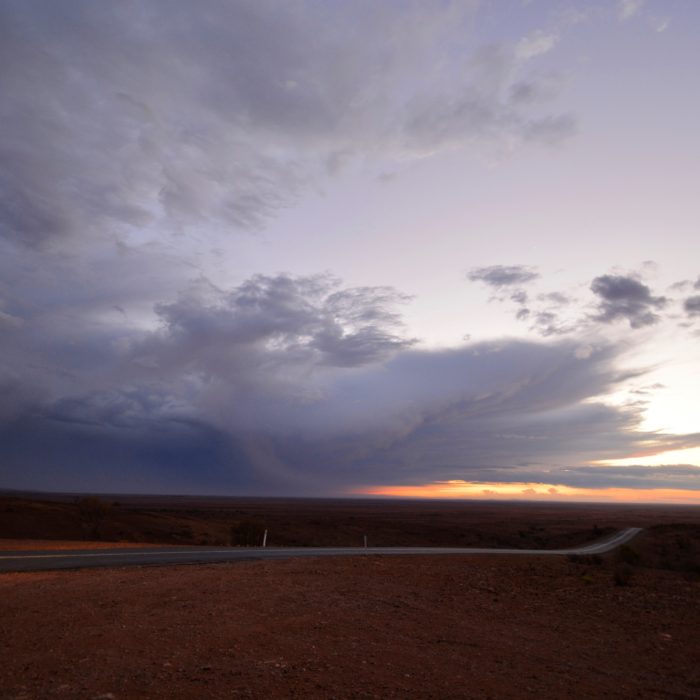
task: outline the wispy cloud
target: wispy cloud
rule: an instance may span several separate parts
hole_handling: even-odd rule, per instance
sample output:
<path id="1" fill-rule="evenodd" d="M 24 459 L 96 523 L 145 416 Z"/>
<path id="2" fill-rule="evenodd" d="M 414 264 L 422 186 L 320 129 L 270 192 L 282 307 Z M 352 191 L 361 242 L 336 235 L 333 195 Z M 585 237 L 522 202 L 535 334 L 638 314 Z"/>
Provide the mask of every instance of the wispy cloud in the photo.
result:
<path id="1" fill-rule="evenodd" d="M 537 30 L 531 34 L 519 40 L 516 45 L 515 49 L 516 55 L 519 59 L 528 60 L 547 53 L 555 47 L 559 40 L 558 34 L 548 33 L 541 30 Z"/>
<path id="2" fill-rule="evenodd" d="M 618 11 L 618 16 L 621 21 L 626 21 L 637 15 L 644 6 L 644 0 L 619 0 L 617 5 Z"/>
<path id="3" fill-rule="evenodd" d="M 533 281 L 539 277 L 539 273 L 534 269 L 528 266 L 520 265 L 493 265 L 491 266 L 475 268 L 469 271 L 468 276 L 469 281 L 479 281 L 497 289 L 505 287 L 524 284 Z"/>
<path id="4" fill-rule="evenodd" d="M 535 112 L 527 99 L 511 103 L 491 86 L 517 81 L 519 72 L 512 48 L 491 49 L 463 39 L 477 4 L 432 2 L 406 7 L 351 2 L 321 11 L 312 3 L 208 2 L 196 7 L 183 3 L 106 4 L 77 1 L 62 4 L 5 2 L 1 11 L 4 72 L 0 236 L 31 246 L 104 233 L 140 236 L 158 226 L 160 235 L 206 225 L 228 229 L 260 227 L 274 213 L 294 202 L 307 186 L 355 157 L 380 155 L 400 163 L 415 157 L 476 143 L 554 142 L 573 133 L 573 116 Z M 520 43 L 520 54 L 537 55 L 552 46 L 551 36 L 536 34 Z"/>

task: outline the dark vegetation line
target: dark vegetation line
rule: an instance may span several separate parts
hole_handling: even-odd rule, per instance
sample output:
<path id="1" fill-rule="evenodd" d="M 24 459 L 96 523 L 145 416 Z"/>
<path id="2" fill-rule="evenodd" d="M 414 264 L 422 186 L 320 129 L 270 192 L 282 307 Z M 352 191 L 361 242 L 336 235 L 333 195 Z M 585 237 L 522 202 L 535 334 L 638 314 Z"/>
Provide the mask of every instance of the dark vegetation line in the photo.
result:
<path id="1" fill-rule="evenodd" d="M 647 531 L 633 543 L 639 555 L 636 561 L 621 562 L 633 566 L 649 566 L 691 572 L 700 571 L 700 509 L 694 507 L 640 506 L 577 504 L 390 501 L 351 499 L 213 499 L 154 497 L 121 497 L 118 501 L 96 496 L 78 497 L 65 496 L 49 499 L 9 497 L 0 498 L 0 538 L 97 541 L 214 546 L 260 546 L 264 531 L 268 529 L 268 546 L 293 547 L 361 547 L 367 535 L 369 547 L 426 546 L 529 549 L 565 549 L 587 544 L 630 526 L 644 527 Z"/>

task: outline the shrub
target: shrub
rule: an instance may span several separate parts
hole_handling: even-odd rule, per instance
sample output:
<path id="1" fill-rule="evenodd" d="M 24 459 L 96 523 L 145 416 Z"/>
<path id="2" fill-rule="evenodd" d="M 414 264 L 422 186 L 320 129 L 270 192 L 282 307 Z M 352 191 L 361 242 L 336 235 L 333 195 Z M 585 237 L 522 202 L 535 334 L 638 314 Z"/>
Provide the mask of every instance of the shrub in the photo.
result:
<path id="1" fill-rule="evenodd" d="M 624 545 L 619 549 L 617 558 L 619 562 L 624 563 L 629 565 L 633 565 L 638 564 L 641 558 L 639 552 L 631 546 L 627 545 Z"/>
<path id="2" fill-rule="evenodd" d="M 101 532 L 101 526 L 104 520 L 110 516 L 113 510 L 112 505 L 95 496 L 89 496 L 79 499 L 76 503 L 80 517 L 83 523 L 83 530 L 91 537 L 99 540 Z"/>
<path id="3" fill-rule="evenodd" d="M 230 544 L 233 546 L 261 546 L 264 532 L 264 525 L 258 521 L 247 519 L 239 522 L 231 526 L 230 535 Z"/>
<path id="4" fill-rule="evenodd" d="M 617 565 L 614 570 L 613 575 L 615 585 L 620 586 L 626 586 L 630 584 L 633 574 L 633 570 L 630 564 L 624 562 Z"/>

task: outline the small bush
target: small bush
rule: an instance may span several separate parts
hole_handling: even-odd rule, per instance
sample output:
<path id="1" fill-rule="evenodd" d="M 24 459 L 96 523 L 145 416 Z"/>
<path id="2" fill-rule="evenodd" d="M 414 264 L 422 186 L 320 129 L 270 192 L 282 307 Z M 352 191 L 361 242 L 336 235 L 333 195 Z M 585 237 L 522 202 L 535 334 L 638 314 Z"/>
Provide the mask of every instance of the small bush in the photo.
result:
<path id="1" fill-rule="evenodd" d="M 617 558 L 619 562 L 624 563 L 630 565 L 635 565 L 639 563 L 641 558 L 639 552 L 631 546 L 627 545 L 624 545 L 619 549 Z"/>
<path id="2" fill-rule="evenodd" d="M 83 526 L 83 530 L 86 535 L 95 539 L 100 539 L 101 533 L 101 527 L 103 523 L 113 512 L 113 506 L 110 504 L 95 496 L 89 496 L 77 500 L 76 504 Z"/>
<path id="3" fill-rule="evenodd" d="M 263 534 L 265 529 L 263 524 L 256 520 L 242 520 L 231 526 L 230 533 L 230 544 L 233 546 L 258 546 L 262 545 Z"/>
<path id="4" fill-rule="evenodd" d="M 633 569 L 630 564 L 624 562 L 617 565 L 614 570 L 613 575 L 615 585 L 620 586 L 629 586 L 633 575 Z"/>

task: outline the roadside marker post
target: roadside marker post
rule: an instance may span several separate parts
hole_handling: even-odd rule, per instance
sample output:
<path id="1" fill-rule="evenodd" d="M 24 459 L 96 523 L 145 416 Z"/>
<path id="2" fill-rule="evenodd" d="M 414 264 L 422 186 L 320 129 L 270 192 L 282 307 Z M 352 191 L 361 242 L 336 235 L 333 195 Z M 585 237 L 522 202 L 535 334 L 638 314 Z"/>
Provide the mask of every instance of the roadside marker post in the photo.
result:
<path id="1" fill-rule="evenodd" d="M 262 544 L 262 547 L 266 547 L 266 544 L 268 531 L 269 530 L 265 529 L 264 532 Z"/>

